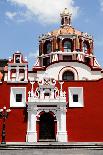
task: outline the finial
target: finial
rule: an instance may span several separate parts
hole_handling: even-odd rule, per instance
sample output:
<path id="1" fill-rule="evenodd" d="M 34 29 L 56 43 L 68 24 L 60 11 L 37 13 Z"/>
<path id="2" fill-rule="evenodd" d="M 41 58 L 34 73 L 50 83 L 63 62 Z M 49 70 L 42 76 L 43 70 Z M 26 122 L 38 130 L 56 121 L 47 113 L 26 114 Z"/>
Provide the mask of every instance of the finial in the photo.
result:
<path id="1" fill-rule="evenodd" d="M 60 14 L 61 18 L 61 27 L 67 26 L 71 26 L 71 15 L 73 14 L 69 13 L 69 11 L 66 7 L 63 12 Z"/>
<path id="2" fill-rule="evenodd" d="M 64 15 L 68 15 L 69 13 L 69 11 L 66 7 L 63 12 Z"/>
<path id="3" fill-rule="evenodd" d="M 20 52 L 21 51 L 17 51 L 15 52 L 19 54 Z"/>

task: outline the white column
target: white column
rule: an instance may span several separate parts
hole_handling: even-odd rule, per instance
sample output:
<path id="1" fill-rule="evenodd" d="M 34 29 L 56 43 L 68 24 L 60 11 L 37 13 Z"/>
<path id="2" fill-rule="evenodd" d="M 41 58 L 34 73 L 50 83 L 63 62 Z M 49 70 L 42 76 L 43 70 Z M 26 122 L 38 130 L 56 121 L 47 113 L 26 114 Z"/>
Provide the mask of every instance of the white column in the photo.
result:
<path id="1" fill-rule="evenodd" d="M 59 82 L 60 84 L 60 97 L 64 96 L 63 95 L 63 89 L 62 91 L 64 82 Z"/>
<path id="2" fill-rule="evenodd" d="M 17 67 L 16 70 L 16 81 L 19 81 L 19 67 Z"/>
<path id="3" fill-rule="evenodd" d="M 27 67 L 25 67 L 25 80 L 23 81 L 27 81 L 28 80 L 27 77 L 27 73 L 28 75 L 27 71 Z"/>
<path id="4" fill-rule="evenodd" d="M 65 133 L 66 129 L 66 112 L 65 111 L 61 111 L 61 131 L 64 131 Z"/>
<path id="5" fill-rule="evenodd" d="M 54 89 L 51 89 L 51 94 L 50 98 L 53 99 L 54 99 Z"/>
<path id="6" fill-rule="evenodd" d="M 56 138 L 58 142 L 67 142 L 67 137 L 66 124 L 66 111 L 65 107 L 61 107 L 59 112 L 58 115 L 59 113 L 58 117 L 57 128 L 57 138 Z"/>
<path id="7" fill-rule="evenodd" d="M 40 90 L 40 99 L 43 100 L 44 98 L 44 91 L 42 87 Z"/>
<path id="8" fill-rule="evenodd" d="M 60 112 L 58 110 L 56 115 L 57 119 L 57 130 L 56 141 L 59 141 L 59 136 L 58 138 L 59 134 L 58 136 L 59 133 L 59 131 L 60 123 L 59 125 L 60 119 Z"/>
<path id="9" fill-rule="evenodd" d="M 28 127 L 27 131 L 26 140 L 28 142 L 37 142 L 37 137 L 36 124 L 36 111 L 28 111 Z"/>
<path id="10" fill-rule="evenodd" d="M 31 97 L 35 96 L 34 95 L 34 85 L 35 81 L 30 81 L 31 85 L 32 85 L 31 92 Z"/>
<path id="11" fill-rule="evenodd" d="M 12 80 L 10 79 L 10 75 L 11 67 L 8 67 L 8 81 Z"/>

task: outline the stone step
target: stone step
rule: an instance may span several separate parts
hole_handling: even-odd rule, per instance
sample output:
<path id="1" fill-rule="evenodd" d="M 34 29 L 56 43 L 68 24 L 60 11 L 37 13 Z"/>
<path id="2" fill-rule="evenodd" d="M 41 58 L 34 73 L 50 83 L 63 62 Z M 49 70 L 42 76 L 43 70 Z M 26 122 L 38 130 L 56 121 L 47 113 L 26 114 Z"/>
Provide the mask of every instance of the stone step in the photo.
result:
<path id="1" fill-rule="evenodd" d="M 37 143 L 14 143 L 0 144 L 0 150 L 16 150 L 31 149 L 83 149 L 81 148 L 86 149 L 98 149 L 103 150 L 103 143 L 65 143 L 49 142 L 41 142 Z"/>

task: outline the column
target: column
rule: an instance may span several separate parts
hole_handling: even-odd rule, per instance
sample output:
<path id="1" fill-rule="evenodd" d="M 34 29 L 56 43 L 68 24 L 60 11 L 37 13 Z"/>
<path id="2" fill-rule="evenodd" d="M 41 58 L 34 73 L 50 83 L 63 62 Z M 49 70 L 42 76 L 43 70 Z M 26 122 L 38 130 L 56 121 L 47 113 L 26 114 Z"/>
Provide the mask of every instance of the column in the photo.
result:
<path id="1" fill-rule="evenodd" d="M 54 48 L 53 43 L 54 45 L 54 39 L 52 39 L 51 42 L 52 48 L 52 52 L 54 52 Z"/>
<path id="2" fill-rule="evenodd" d="M 56 141 L 59 142 L 59 132 L 60 128 L 59 130 L 60 124 L 59 125 L 60 119 L 60 111 L 57 111 L 56 118 L 57 116 L 57 132 L 56 137 Z"/>
<path id="3" fill-rule="evenodd" d="M 11 72 L 11 67 L 8 67 L 8 79 L 6 80 L 10 81 L 11 80 L 10 76 Z"/>
<path id="4" fill-rule="evenodd" d="M 31 85 L 32 85 L 31 92 L 31 97 L 34 97 L 34 85 L 35 81 L 30 81 Z"/>
<path id="5" fill-rule="evenodd" d="M 83 52 L 83 40 L 81 40 L 80 45 L 81 43 L 80 47 L 80 51 Z"/>
<path id="6" fill-rule="evenodd" d="M 43 88 L 40 88 L 40 99 L 43 100 L 44 100 L 44 92 Z"/>
<path id="7" fill-rule="evenodd" d="M 25 76 L 25 80 L 23 81 L 27 81 L 28 79 L 28 74 L 27 70 L 28 72 L 27 67 L 26 65 L 25 70 L 25 74 L 24 72 Z"/>
<path id="8" fill-rule="evenodd" d="M 63 51 L 62 42 L 62 38 L 60 38 L 60 51 Z"/>
<path id="9" fill-rule="evenodd" d="M 56 51 L 60 50 L 58 44 L 57 39 L 56 42 L 56 49 L 55 47 Z"/>
<path id="10" fill-rule="evenodd" d="M 44 46 L 44 42 L 42 40 L 41 45 L 41 53 L 44 54 L 44 50 L 43 52 Z"/>
<path id="11" fill-rule="evenodd" d="M 93 41 L 91 41 L 90 44 L 90 54 L 93 54 Z"/>
<path id="12" fill-rule="evenodd" d="M 54 46 L 53 50 L 55 53 L 56 49 L 56 41 L 57 41 L 55 37 L 54 39 Z"/>
<path id="13" fill-rule="evenodd" d="M 19 81 L 19 67 L 17 67 L 16 70 L 16 81 Z"/>
<path id="14" fill-rule="evenodd" d="M 71 41 L 73 41 L 73 51 L 76 51 L 76 39 L 75 38 Z"/>
<path id="15" fill-rule="evenodd" d="M 67 138 L 66 123 L 66 108 L 64 107 L 60 107 L 59 115 L 58 116 L 57 129 L 57 141 L 60 142 L 67 142 L 68 141 Z"/>
<path id="16" fill-rule="evenodd" d="M 37 137 L 36 124 L 36 119 L 37 121 L 36 115 L 36 111 L 34 110 L 30 110 L 32 109 L 28 110 L 28 125 L 26 138 L 26 142 L 37 142 Z"/>
<path id="17" fill-rule="evenodd" d="M 77 35 L 76 42 L 76 50 L 80 50 L 79 39 Z"/>

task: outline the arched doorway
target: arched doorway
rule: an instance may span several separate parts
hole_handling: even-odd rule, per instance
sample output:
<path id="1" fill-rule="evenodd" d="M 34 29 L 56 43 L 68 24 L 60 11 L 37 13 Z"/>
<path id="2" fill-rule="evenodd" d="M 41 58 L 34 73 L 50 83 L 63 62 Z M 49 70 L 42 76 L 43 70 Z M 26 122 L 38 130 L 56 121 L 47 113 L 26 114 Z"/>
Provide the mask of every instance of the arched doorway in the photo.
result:
<path id="1" fill-rule="evenodd" d="M 40 118 L 39 127 L 39 140 L 54 140 L 55 138 L 55 120 L 54 122 L 55 118 L 54 117 L 51 113 L 47 112 L 49 113 L 44 112 L 46 113 L 41 114 Z"/>

